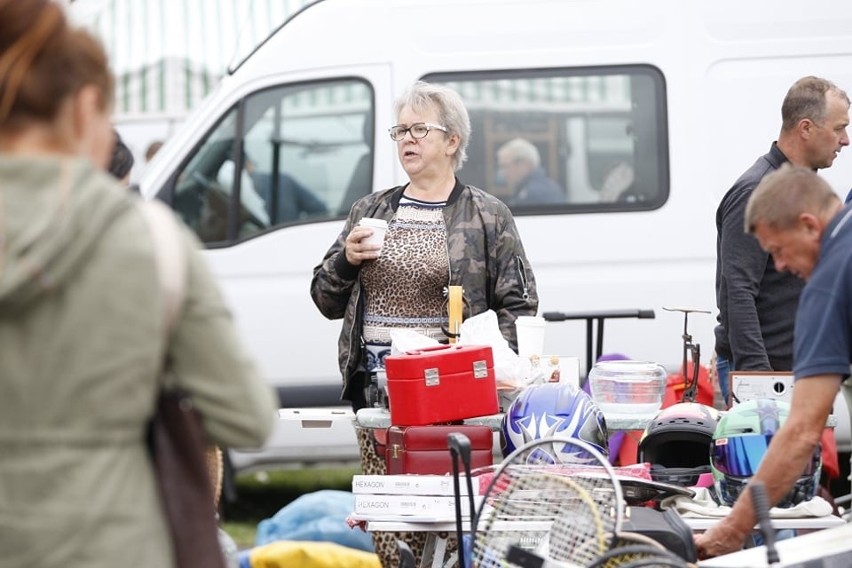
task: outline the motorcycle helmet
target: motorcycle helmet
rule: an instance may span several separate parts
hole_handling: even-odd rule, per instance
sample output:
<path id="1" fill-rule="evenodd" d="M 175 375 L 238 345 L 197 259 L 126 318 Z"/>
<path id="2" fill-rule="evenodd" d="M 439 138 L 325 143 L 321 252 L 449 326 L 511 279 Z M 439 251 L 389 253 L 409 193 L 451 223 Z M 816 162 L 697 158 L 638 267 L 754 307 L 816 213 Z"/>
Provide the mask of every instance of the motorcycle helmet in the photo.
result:
<path id="1" fill-rule="evenodd" d="M 650 474 L 653 480 L 683 486 L 696 486 L 701 475 L 710 473 L 710 447 L 719 416 L 717 409 L 695 402 L 684 402 L 675 404 L 659 411 L 648 424 L 641 438 L 638 448 L 638 462 L 651 464 Z"/>
<path id="2" fill-rule="evenodd" d="M 523 445 L 534 440 L 556 436 L 575 438 L 586 442 L 603 455 L 607 456 L 608 437 L 604 414 L 589 395 L 570 384 L 548 383 L 532 385 L 524 389 L 510 405 L 504 416 L 502 426 L 503 452 L 504 458 Z M 577 447 L 555 444 L 551 448 L 541 450 L 550 455 L 535 457 L 539 461 L 554 463 L 593 463 L 593 458 L 585 452 L 578 453 Z"/>
<path id="3" fill-rule="evenodd" d="M 736 405 L 721 418 L 713 437 L 710 460 L 717 502 L 729 506 L 733 504 L 759 466 L 772 438 L 787 418 L 790 408 L 789 403 L 772 399 L 755 399 Z M 776 507 L 790 507 L 812 498 L 816 494 L 821 468 L 821 453 L 818 445 L 808 464 L 797 480 L 794 487 Z"/>

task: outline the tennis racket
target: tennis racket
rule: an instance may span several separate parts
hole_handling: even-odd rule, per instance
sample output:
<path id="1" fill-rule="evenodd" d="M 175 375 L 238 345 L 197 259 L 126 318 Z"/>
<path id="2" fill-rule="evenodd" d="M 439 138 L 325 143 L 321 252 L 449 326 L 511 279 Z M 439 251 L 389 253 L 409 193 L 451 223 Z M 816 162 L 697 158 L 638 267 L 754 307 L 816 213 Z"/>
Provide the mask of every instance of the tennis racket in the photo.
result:
<path id="1" fill-rule="evenodd" d="M 479 568 L 525 566 L 585 567 L 610 549 L 615 534 L 620 529 L 624 507 L 621 489 L 611 467 L 602 455 L 587 443 L 577 439 L 556 437 L 535 440 L 517 449 L 501 463 L 487 487 L 483 502 L 475 517 L 472 532 L 472 567 Z"/>

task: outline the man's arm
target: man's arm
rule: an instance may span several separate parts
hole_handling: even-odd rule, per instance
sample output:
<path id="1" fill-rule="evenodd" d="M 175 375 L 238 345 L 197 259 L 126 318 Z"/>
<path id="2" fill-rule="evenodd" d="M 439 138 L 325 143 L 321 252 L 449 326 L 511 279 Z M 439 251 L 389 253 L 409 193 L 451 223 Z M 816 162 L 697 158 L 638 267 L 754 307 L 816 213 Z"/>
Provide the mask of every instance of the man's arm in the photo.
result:
<path id="1" fill-rule="evenodd" d="M 790 413 L 785 423 L 774 437 L 753 479 L 764 482 L 770 504 L 774 505 L 788 493 L 806 466 L 815 448 L 819 444 L 821 435 L 833 405 L 841 380 L 841 375 L 830 374 L 809 377 L 796 381 L 792 397 Z M 729 553 L 741 549 L 746 538 L 752 531 L 756 523 L 750 491 L 744 491 L 737 500 L 730 514 L 707 531 L 695 538 L 700 558 L 707 558 Z"/>
<path id="2" fill-rule="evenodd" d="M 743 190 L 731 196 L 720 229 L 720 260 L 722 272 L 726 285 L 724 291 L 726 295 L 726 330 L 736 370 L 771 370 L 760 326 L 760 321 L 757 311 L 757 299 L 769 257 L 761 248 L 756 238 L 743 230 L 745 208 L 750 192 Z"/>

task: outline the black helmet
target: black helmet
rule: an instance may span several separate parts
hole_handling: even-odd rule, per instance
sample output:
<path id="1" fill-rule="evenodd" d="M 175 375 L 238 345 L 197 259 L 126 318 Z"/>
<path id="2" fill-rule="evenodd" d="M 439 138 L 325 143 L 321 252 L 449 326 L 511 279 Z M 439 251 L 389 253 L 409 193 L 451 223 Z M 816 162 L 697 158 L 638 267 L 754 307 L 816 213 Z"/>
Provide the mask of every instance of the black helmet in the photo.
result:
<path id="1" fill-rule="evenodd" d="M 651 476 L 653 480 L 684 486 L 693 486 L 697 484 L 701 474 L 710 473 L 710 449 L 719 414 L 714 408 L 696 402 L 685 402 L 673 405 L 658 412 L 645 429 L 638 448 L 638 462 L 651 464 Z"/>

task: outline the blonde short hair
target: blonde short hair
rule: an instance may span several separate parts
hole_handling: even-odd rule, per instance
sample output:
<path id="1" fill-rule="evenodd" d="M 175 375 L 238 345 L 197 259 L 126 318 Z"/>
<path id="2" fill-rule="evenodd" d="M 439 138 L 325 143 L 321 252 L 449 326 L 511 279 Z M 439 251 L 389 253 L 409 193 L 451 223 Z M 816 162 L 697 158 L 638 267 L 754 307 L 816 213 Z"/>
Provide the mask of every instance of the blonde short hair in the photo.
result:
<path id="1" fill-rule="evenodd" d="M 394 112 L 397 119 L 405 106 L 419 113 L 431 108 L 436 110 L 443 125 L 448 131 L 447 135 L 457 135 L 459 139 L 459 146 L 453 158 L 454 171 L 459 171 L 467 158 L 466 149 L 470 140 L 471 126 L 469 115 L 459 94 L 451 88 L 441 85 L 418 81 L 411 86 L 395 103 Z"/>

